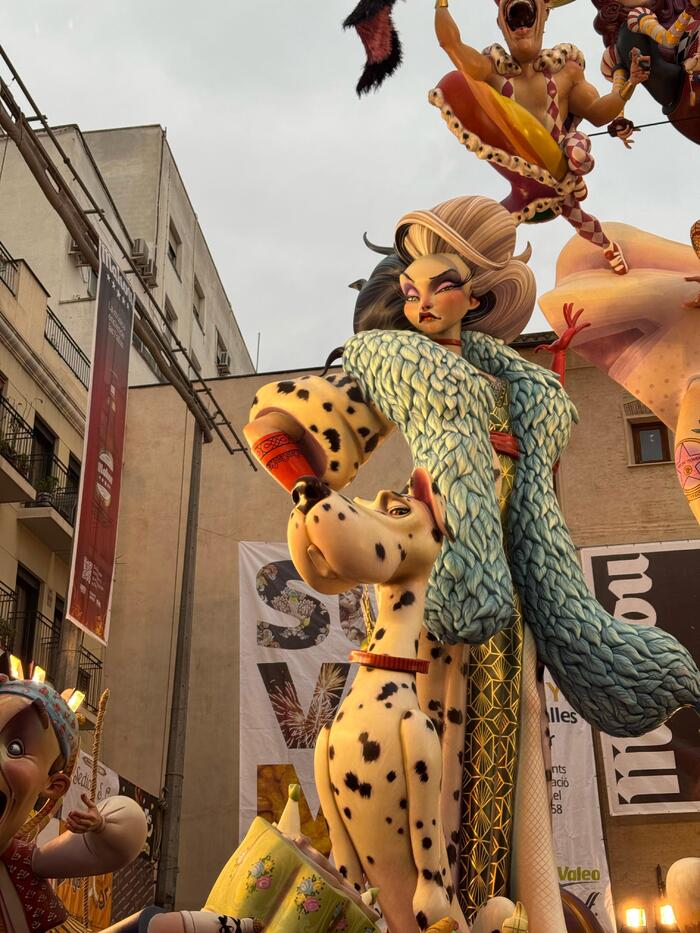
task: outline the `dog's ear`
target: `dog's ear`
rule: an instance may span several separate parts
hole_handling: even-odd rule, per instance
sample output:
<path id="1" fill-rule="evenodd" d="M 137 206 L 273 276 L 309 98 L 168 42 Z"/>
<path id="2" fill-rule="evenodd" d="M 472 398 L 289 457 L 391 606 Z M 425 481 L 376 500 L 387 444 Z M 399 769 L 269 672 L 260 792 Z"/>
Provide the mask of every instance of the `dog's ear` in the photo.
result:
<path id="1" fill-rule="evenodd" d="M 415 468 L 411 477 L 409 486 L 411 495 L 425 504 L 429 508 L 438 531 L 451 541 L 455 540 L 454 535 L 447 524 L 444 501 L 436 486 L 432 481 L 430 475 L 427 470 L 421 467 Z"/>

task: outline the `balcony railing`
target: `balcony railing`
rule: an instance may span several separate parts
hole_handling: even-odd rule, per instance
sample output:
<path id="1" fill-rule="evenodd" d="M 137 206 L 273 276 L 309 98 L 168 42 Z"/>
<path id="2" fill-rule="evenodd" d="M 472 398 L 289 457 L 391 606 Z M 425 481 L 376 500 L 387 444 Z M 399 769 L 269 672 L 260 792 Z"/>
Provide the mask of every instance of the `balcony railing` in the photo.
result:
<path id="1" fill-rule="evenodd" d="M 26 671 L 31 662 L 43 668 L 46 672 L 48 680 L 54 683 L 57 671 L 58 654 L 60 639 L 61 624 L 55 622 L 37 610 L 16 610 L 14 614 L 15 630 L 21 632 L 20 656 Z"/>
<path id="2" fill-rule="evenodd" d="M 31 458 L 30 480 L 37 493 L 36 500 L 26 507 L 41 507 L 50 506 L 57 510 L 69 524 L 74 525 L 78 498 L 78 486 L 77 479 L 69 473 L 67 467 L 54 455 L 38 454 Z"/>
<path id="3" fill-rule="evenodd" d="M 47 307 L 47 317 L 45 329 L 45 339 L 56 351 L 84 386 L 88 389 L 90 374 L 90 362 L 88 358 L 53 312 Z"/>
<path id="4" fill-rule="evenodd" d="M 4 584 L 0 583 L 0 650 L 12 653 L 14 648 L 16 629 L 15 613 L 16 607 L 16 592 L 8 587 Z"/>
<path id="5" fill-rule="evenodd" d="M 10 255 L 0 242 L 0 279 L 10 290 L 16 296 L 16 291 L 18 272 L 18 264 Z"/>
<path id="6" fill-rule="evenodd" d="M 77 689 L 85 694 L 84 706 L 93 713 L 97 712 L 101 692 L 102 678 L 102 660 L 82 645 L 80 651 Z"/>
<path id="7" fill-rule="evenodd" d="M 0 396 L 0 455 L 9 461 L 15 469 L 28 479 L 30 475 L 33 432 L 32 428 L 6 398 Z"/>

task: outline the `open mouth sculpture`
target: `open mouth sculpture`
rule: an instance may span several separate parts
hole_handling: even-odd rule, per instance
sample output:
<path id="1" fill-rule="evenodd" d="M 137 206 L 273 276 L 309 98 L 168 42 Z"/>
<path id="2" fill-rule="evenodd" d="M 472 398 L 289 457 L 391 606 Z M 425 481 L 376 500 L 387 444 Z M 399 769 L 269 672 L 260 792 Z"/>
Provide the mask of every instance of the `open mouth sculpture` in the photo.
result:
<path id="1" fill-rule="evenodd" d="M 527 34 L 535 24 L 537 17 L 537 8 L 534 0 L 511 0 L 507 3 L 504 15 L 505 21 L 508 28 L 515 36 L 522 36 Z"/>
<path id="2" fill-rule="evenodd" d="M 4 816 L 8 806 L 8 796 L 4 792 L 0 791 L 0 822 Z"/>

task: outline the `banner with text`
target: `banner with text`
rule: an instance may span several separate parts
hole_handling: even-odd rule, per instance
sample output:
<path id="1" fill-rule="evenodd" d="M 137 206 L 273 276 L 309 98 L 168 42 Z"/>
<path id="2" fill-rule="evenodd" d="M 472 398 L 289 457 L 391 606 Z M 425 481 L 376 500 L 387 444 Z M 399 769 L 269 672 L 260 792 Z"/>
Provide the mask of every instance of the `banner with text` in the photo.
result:
<path id="1" fill-rule="evenodd" d="M 343 695 L 350 686 L 351 668 L 348 658 L 350 651 L 360 645 L 365 635 L 360 588 L 338 596 L 321 596 L 299 579 L 285 544 L 244 542 L 239 545 L 240 586 L 240 749 L 240 831 L 243 836 L 253 818 L 258 814 L 270 820 L 278 820 L 286 802 L 288 784 L 299 782 L 303 792 L 301 803 L 302 830 L 325 855 L 330 848 L 325 820 L 320 812 L 313 771 L 314 746 L 319 730 L 333 719 Z"/>
<path id="2" fill-rule="evenodd" d="M 544 682 L 547 711 L 550 727 L 552 770 L 552 786 L 551 799 L 553 838 L 560 885 L 580 900 L 594 913 L 605 933 L 616 933 L 607 859 L 603 836 L 592 734 L 591 728 L 568 703 L 546 670 Z"/>
<path id="3" fill-rule="evenodd" d="M 613 546 L 581 549 L 583 569 L 590 589 L 605 609 L 617 618 L 638 624 L 657 625 L 675 636 L 692 654 L 696 662 L 700 665 L 700 541 L 680 541 L 662 543 Z M 600 734 L 610 813 L 614 816 L 637 814 L 662 814 L 700 812 L 700 743 L 695 712 L 681 709 L 668 723 L 638 738 L 622 739 Z"/>
<path id="4" fill-rule="evenodd" d="M 118 266 L 104 245 L 100 243 L 100 258 L 89 395 L 77 518 L 69 590 L 67 618 L 107 645 L 113 573 L 114 569 L 127 403 L 129 361 L 134 311 L 134 293 Z"/>

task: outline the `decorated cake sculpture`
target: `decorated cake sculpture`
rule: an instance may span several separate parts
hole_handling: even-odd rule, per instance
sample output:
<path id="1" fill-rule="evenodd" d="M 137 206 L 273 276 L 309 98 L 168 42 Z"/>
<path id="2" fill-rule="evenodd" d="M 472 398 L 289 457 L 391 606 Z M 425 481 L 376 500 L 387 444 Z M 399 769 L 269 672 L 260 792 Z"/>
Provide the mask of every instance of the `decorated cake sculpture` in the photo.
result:
<path id="1" fill-rule="evenodd" d="M 142 850 L 147 834 L 146 818 L 140 806 L 129 798 L 114 795 L 97 805 L 86 795 L 81 796 L 85 808 L 69 812 L 66 820 L 67 830 L 46 844 L 37 844 L 34 837 L 57 809 L 70 784 L 79 748 L 78 724 L 73 701 L 81 702 L 76 691 L 68 691 L 64 697 L 43 681 L 43 673 L 37 668 L 33 680 L 8 678 L 4 673 L 0 675 L 0 856 L 4 869 L 0 874 L 0 916 L 8 933 L 43 933 L 66 922 L 67 911 L 53 890 L 49 880 L 91 876 L 119 870 L 133 861 Z M 37 799 L 44 801 L 38 811 L 32 812 Z"/>
<path id="2" fill-rule="evenodd" d="M 449 914 L 463 933 L 469 930 L 455 896 L 441 815 L 442 762 L 440 740 L 432 720 L 419 709 L 416 676 L 428 672 L 429 662 L 417 658 L 429 574 L 447 531 L 442 504 L 426 471 L 419 468 L 412 473 L 409 496 L 384 490 L 371 502 L 347 499 L 313 476 L 299 481 L 292 492 L 296 507 L 290 516 L 287 535 L 291 557 L 302 578 L 321 593 L 336 594 L 360 584 L 376 584 L 378 613 L 367 651 L 353 651 L 350 659 L 360 664 L 350 691 L 332 723 L 322 728 L 315 746 L 314 771 L 319 800 L 329 828 L 333 854 L 338 870 L 359 891 L 366 883 L 379 888 L 379 903 L 390 930 L 420 931 Z M 516 908 L 509 901 L 504 919 Z"/>
<path id="3" fill-rule="evenodd" d="M 574 236 L 558 257 L 555 288 L 540 297 L 540 305 L 549 324 L 560 335 L 569 327 L 561 312 L 562 303 L 574 301 L 585 307 L 583 320 L 588 326 L 572 343 L 574 350 L 627 389 L 637 399 L 650 409 L 675 435 L 675 461 L 678 480 L 692 512 L 700 522 L 700 341 L 698 337 L 698 277 L 700 273 L 700 225 L 696 224 L 691 232 L 691 246 L 671 241 L 624 224 L 611 224 L 609 228 L 624 248 L 630 267 L 629 274 L 611 284 L 598 251 Z"/>
<path id="4" fill-rule="evenodd" d="M 443 822 L 453 853 L 461 905 L 469 921 L 491 897 L 506 895 L 523 902 L 532 928 L 540 933 L 563 933 L 564 921 L 553 857 L 540 727 L 518 730 L 522 703 L 531 724 L 541 712 L 534 682 L 537 658 L 544 662 L 571 705 L 591 724 L 613 735 L 640 735 L 663 722 L 682 705 L 700 710 L 700 675 L 688 652 L 670 635 L 657 628 L 629 624 L 609 616 L 588 592 L 554 493 L 553 468 L 567 442 L 575 411 L 556 375 L 525 360 L 503 343 L 521 333 L 536 300 L 533 275 L 515 253 L 516 222 L 505 208 L 483 197 L 465 197 L 404 216 L 397 225 L 393 256 L 387 256 L 359 293 L 355 322 L 358 333 L 344 344 L 341 374 L 281 381 L 264 386 L 255 397 L 246 434 L 261 463 L 290 490 L 303 475 L 314 475 L 336 490 L 343 489 L 395 425 L 407 439 L 416 466 L 428 469 L 445 504 L 447 522 L 456 540 L 443 543 L 429 582 L 419 657 L 462 657 L 463 663 L 441 664 L 427 686 L 439 692 L 432 702 L 424 694 L 420 704 L 443 733 L 443 750 L 456 740 L 444 723 L 463 719 L 463 766 L 457 776 L 443 763 Z M 537 759 L 543 797 L 516 793 L 516 769 Z M 531 878 L 527 860 L 519 858 L 511 870 L 510 853 L 517 845 L 531 846 L 547 867 Z M 465 692 L 450 689 L 455 668 L 466 672 Z M 450 696 L 456 704 L 446 709 L 444 699 Z M 432 644 L 431 638 L 457 647 Z"/>

